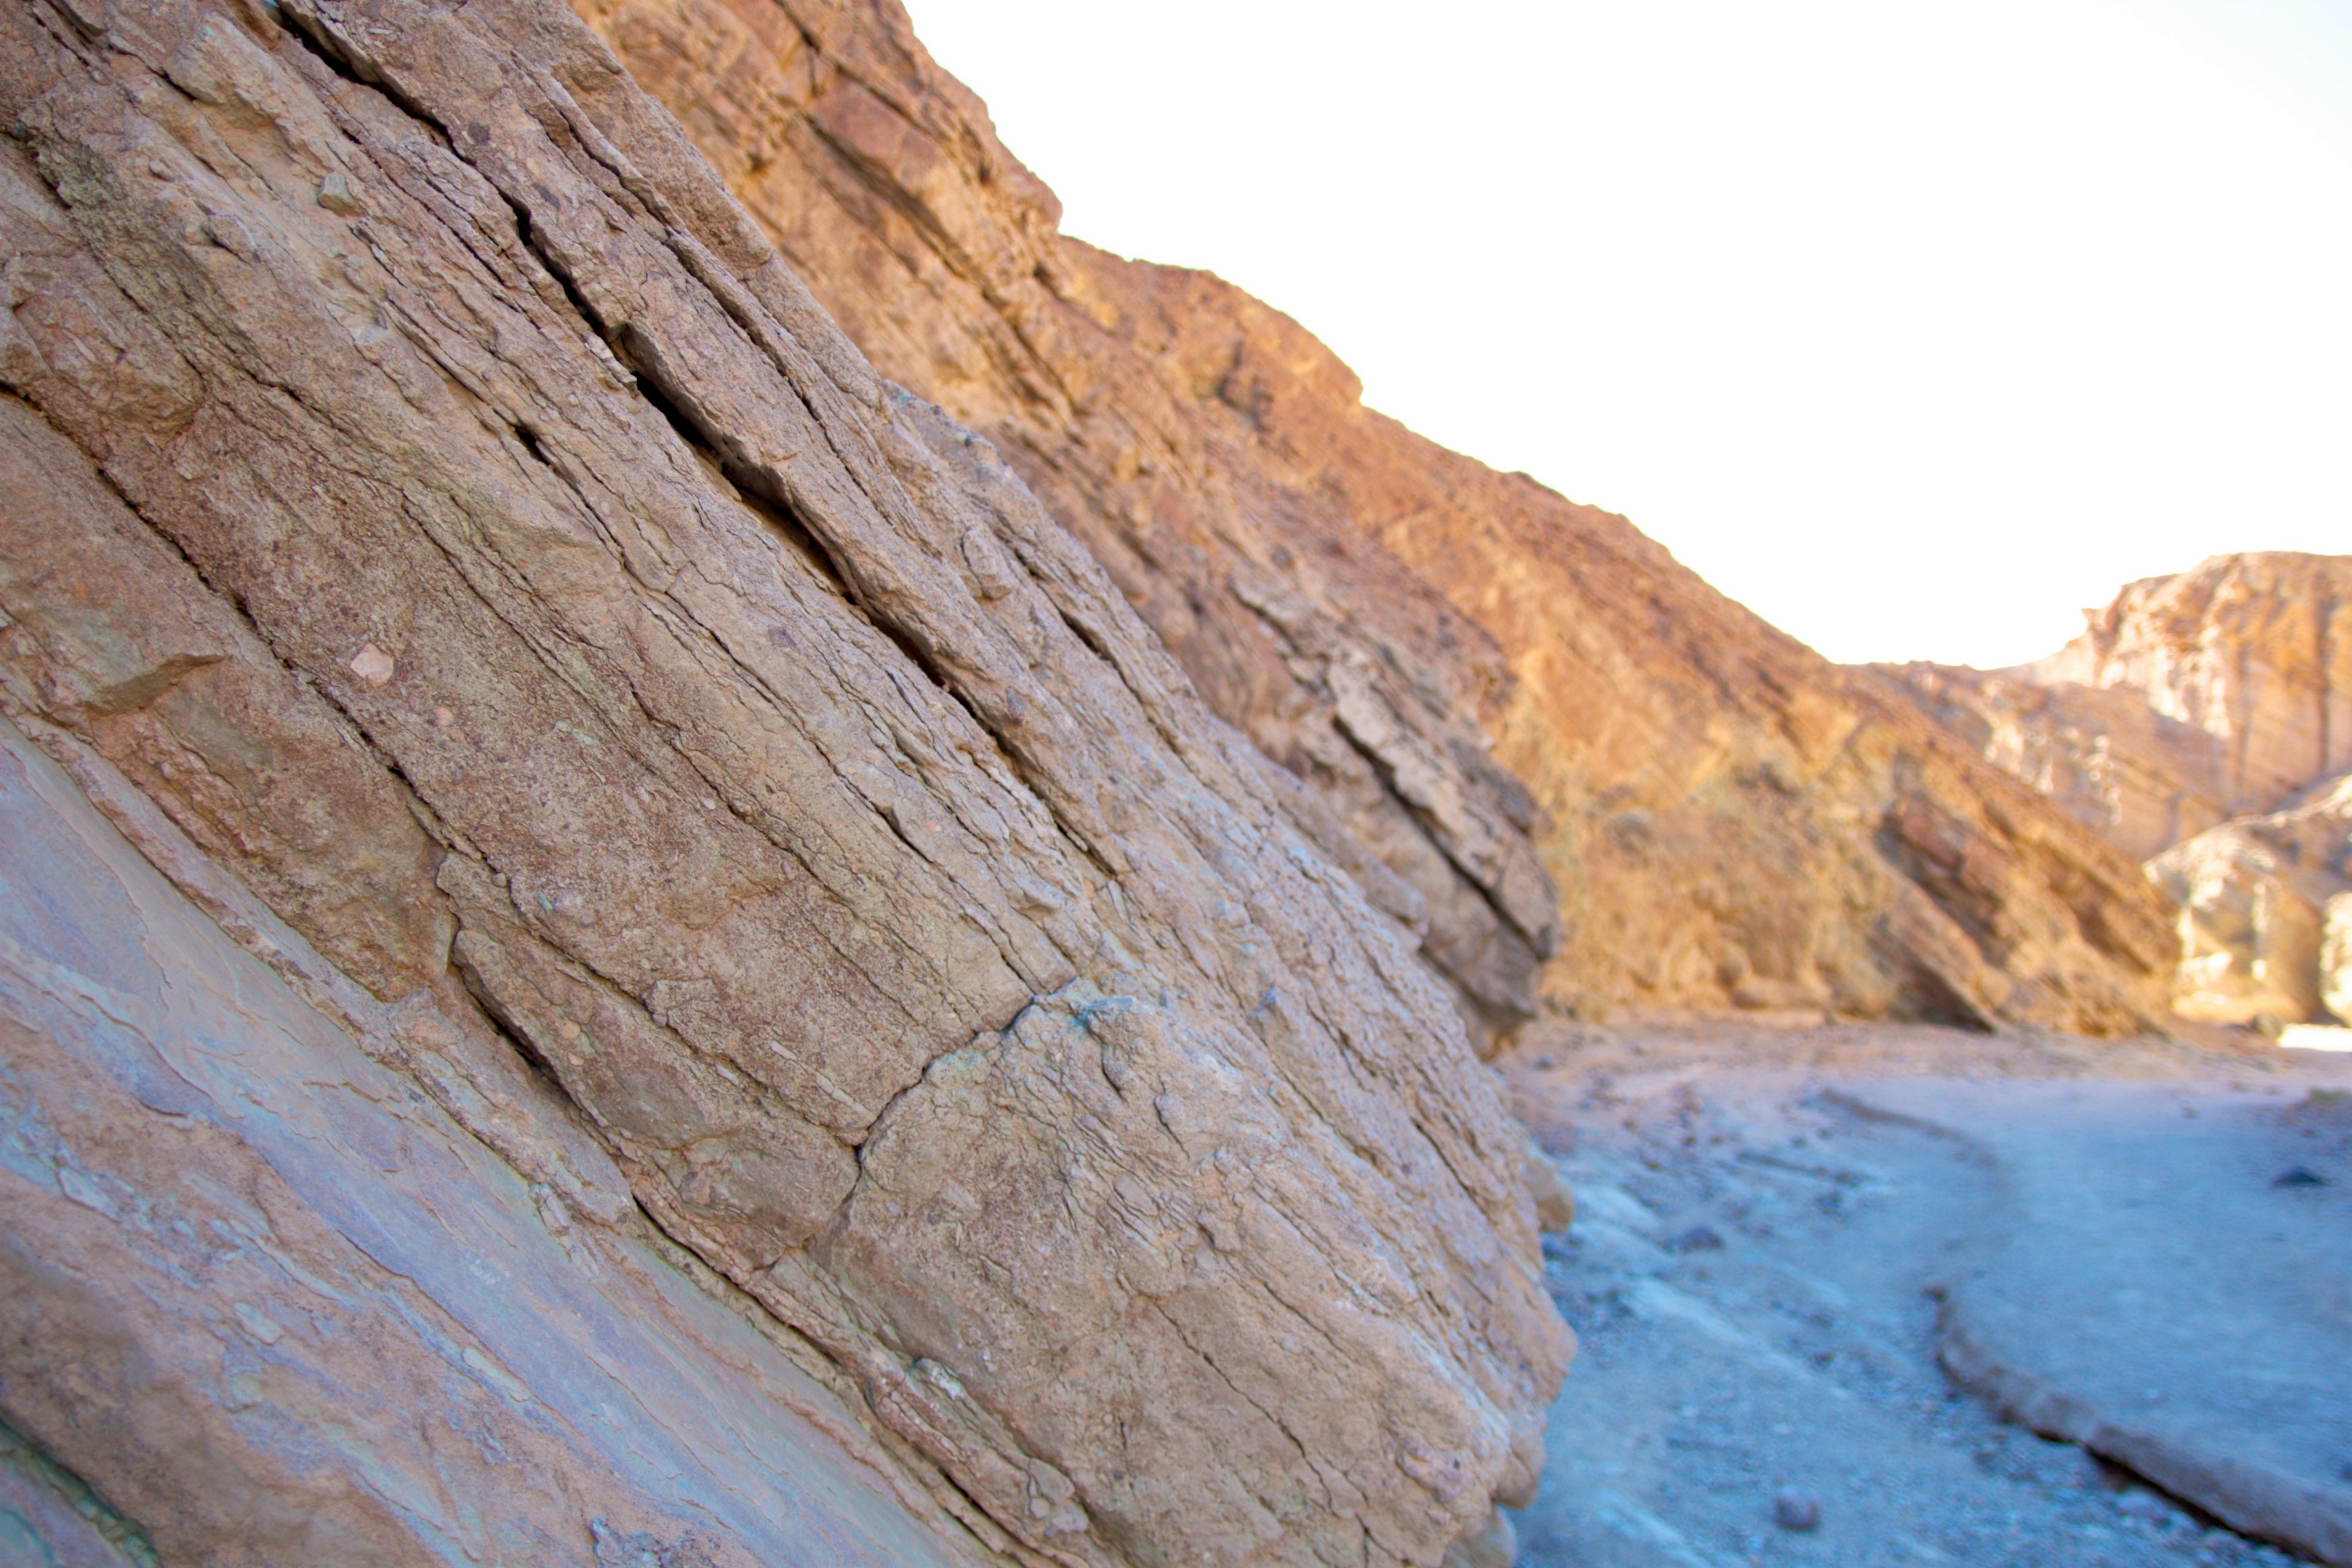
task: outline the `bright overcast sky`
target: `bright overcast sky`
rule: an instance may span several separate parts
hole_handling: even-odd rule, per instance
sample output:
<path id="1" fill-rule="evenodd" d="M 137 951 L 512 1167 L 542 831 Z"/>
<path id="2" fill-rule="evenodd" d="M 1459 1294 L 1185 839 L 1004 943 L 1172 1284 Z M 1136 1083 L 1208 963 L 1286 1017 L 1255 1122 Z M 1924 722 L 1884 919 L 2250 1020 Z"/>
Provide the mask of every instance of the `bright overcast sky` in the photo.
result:
<path id="1" fill-rule="evenodd" d="M 2055 648 L 2126 579 L 2184 568 L 2211 552 L 2265 548 L 2352 552 L 2352 2 L 2329 0 L 1462 0 L 1440 8 L 1370 0 L 908 0 L 933 55 L 986 99 L 1005 142 L 1061 195 L 1066 232 L 1127 255 L 1213 269 L 1297 318 L 1358 370 L 1370 404 L 1501 468 L 1523 468 L 1570 497 L 1622 511 L 1719 587 L 1834 658 L 2014 663 Z"/>

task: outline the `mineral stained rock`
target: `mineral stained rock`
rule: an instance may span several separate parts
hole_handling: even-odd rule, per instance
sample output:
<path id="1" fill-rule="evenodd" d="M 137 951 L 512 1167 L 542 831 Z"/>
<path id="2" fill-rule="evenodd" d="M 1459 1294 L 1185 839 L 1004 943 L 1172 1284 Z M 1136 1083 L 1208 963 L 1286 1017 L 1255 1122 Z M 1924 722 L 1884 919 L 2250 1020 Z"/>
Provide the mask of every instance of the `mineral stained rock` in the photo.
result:
<path id="1" fill-rule="evenodd" d="M 2212 557 L 2189 572 L 2131 583 L 2105 608 L 2085 612 L 2086 630 L 2055 655 L 2016 669 L 1984 671 L 1922 664 L 1885 668 L 1928 710 L 1994 761 L 2143 860 L 2233 816 L 2275 811 L 2298 792 L 2352 767 L 2352 557 L 2267 552 Z"/>
<path id="2" fill-rule="evenodd" d="M 1543 1291 L 1522 1143 L 1433 963 L 1496 1018 L 1520 1009 L 1552 916 L 1524 800 L 1411 666 L 1322 654 L 1367 810 L 1346 818 L 1217 719 L 1115 583 L 982 439 L 877 376 L 664 113 L 553 0 L 31 0 L 0 10 L 0 706 L 37 752 L 9 740 L 8 946 L 0 955 L 9 1155 L 0 1418 L 173 1562 L 1432 1563 L 1534 1489 L 1545 1407 L 1572 1344 Z M 1384 863 L 1413 841 L 1445 862 L 1450 914 Z M 68 775 L 176 891 L 174 905 L 61 781 Z M 1398 837 L 1372 857 L 1349 830 L 1388 811 Z"/>
<path id="3" fill-rule="evenodd" d="M 1297 324 L 1207 273 L 1124 260 L 1060 234 L 1054 197 L 999 142 L 979 101 L 929 59 L 895 0 L 575 0 L 639 81 L 666 103 L 848 334 L 883 372 L 982 434 L 1094 555 L 1219 711 L 1286 767 L 1375 859 L 1355 870 L 1373 901 L 1426 925 L 1425 952 L 1496 1029 L 1527 1016 L 1541 987 L 1554 1001 L 1800 1006 L 2127 1031 L 2160 1014 L 2170 945 L 2162 908 L 2128 860 L 1989 765 L 1868 674 L 1841 671 L 1711 590 L 1624 521 L 1442 449 L 1360 405 L 1356 378 Z"/>

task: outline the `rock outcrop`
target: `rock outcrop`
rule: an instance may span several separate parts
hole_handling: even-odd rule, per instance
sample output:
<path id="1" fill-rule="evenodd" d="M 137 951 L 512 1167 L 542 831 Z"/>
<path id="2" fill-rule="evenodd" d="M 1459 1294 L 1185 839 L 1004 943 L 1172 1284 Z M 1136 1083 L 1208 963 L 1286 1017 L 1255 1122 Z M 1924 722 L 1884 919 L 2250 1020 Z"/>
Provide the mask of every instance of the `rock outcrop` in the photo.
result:
<path id="1" fill-rule="evenodd" d="M 2345 890 L 2347 845 L 2337 776 L 2352 767 L 2352 558 L 2275 552 L 2212 557 L 2189 573 L 2131 583 L 2062 651 L 2032 665 L 1992 672 L 1924 664 L 1880 668 L 1928 712 L 1969 744 L 2137 858 L 2179 912 L 2176 1005 L 2188 1016 L 2244 1023 L 2267 1014 L 2287 1022 L 2320 1016 L 2336 969 L 2325 957 L 2327 901 Z"/>
<path id="2" fill-rule="evenodd" d="M 2246 1024 L 2268 1015 L 2284 1023 L 2334 1017 L 2352 1018 L 2352 773 L 2317 786 L 2282 811 L 2232 819 L 2167 849 L 2148 861 L 2148 875 L 2178 909 L 2181 955 L 2175 1006 L 2188 1016 Z"/>
<path id="3" fill-rule="evenodd" d="M 1297 324 L 1209 274 L 1120 259 L 1060 234 L 1054 198 L 999 142 L 979 102 L 929 58 L 894 0 L 575 0 L 637 79 L 667 105 L 833 314 L 884 373 L 988 437 L 1058 520 L 1082 539 L 1219 711 L 1286 767 L 1375 855 L 1369 896 L 1428 924 L 1425 951 L 1494 1026 L 1507 1027 L 1534 1005 L 1538 960 L 1559 945 L 1542 983 L 1556 1002 L 1796 1005 L 2126 1031 L 2158 1013 L 2170 936 L 2133 865 L 1979 759 L 1872 679 L 1839 671 L 1707 587 L 1623 521 L 1440 448 L 1360 405 L 1355 377 Z"/>
<path id="4" fill-rule="evenodd" d="M 166 1562 L 1423 1563 L 1492 1534 L 1491 1501 L 1527 1498 L 1570 1341 L 1543 1291 L 1521 1138 L 1422 951 L 1496 1016 L 1520 1009 L 1552 917 L 1525 805 L 1417 664 L 1301 628 L 1257 673 L 1315 659 L 1381 856 L 1211 712 L 1112 579 L 980 438 L 878 378 L 665 115 L 554 0 L 28 0 L 0 12 L 0 610 L 7 807 L 5 1288 L 0 1290 L 0 1412 L 42 1474 L 75 1477 Z M 1477 640 L 1459 617 L 1431 615 L 1419 638 Z"/>
<path id="5" fill-rule="evenodd" d="M 2030 665 L 1995 672 L 1924 664 L 1882 668 L 1980 752 L 2142 860 L 2234 816 L 2274 811 L 2309 785 L 2352 768 L 2352 557 L 2270 552 L 2214 556 L 2189 572 L 2130 583 L 2105 608 L 2085 612 L 2086 630 L 2056 654 Z"/>

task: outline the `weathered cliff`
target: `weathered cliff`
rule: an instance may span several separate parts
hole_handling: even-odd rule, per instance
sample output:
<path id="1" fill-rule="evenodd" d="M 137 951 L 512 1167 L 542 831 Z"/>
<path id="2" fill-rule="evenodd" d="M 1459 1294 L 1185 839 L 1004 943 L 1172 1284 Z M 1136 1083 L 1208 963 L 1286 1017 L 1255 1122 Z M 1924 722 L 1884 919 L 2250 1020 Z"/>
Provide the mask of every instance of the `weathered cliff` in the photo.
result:
<path id="1" fill-rule="evenodd" d="M 1869 679 L 1841 672 L 1712 591 L 1624 521 L 1445 451 L 1361 406 L 1353 375 L 1295 322 L 1207 274 L 1121 260 L 1060 234 L 1054 198 L 998 142 L 979 102 L 929 58 L 894 0 L 576 0 L 638 79 L 667 103 L 835 318 L 883 372 L 983 433 L 1096 556 L 1218 710 L 1301 779 L 1427 910 L 1427 952 L 1501 1026 L 1527 1013 L 1539 955 L 1560 944 L 1547 983 L 1560 1000 L 1822 1005 L 2121 1031 L 2157 1013 L 2169 952 L 2161 909 L 2128 863 Z M 1556 940 L 1545 867 L 1562 900 Z"/>
<path id="2" fill-rule="evenodd" d="M 2242 1022 L 2268 1014 L 2287 1021 L 2321 1016 L 2336 984 L 2325 910 L 2345 891 L 2339 799 L 2326 781 L 2352 766 L 2352 558 L 2271 552 L 2212 557 L 2189 572 L 2128 584 L 2105 608 L 2086 612 L 2086 631 L 2053 657 L 2011 670 L 1985 671 L 1926 664 L 1880 668 L 1923 709 L 1970 745 L 2137 859 L 2177 911 L 2176 1007 L 2192 1016 Z"/>
<path id="3" fill-rule="evenodd" d="M 1541 1417 L 1570 1344 L 1542 1290 L 1520 1141 L 1413 933 L 1424 918 L 1445 971 L 1507 1015 L 1550 918 L 1507 779 L 1399 665 L 1332 684 L 1363 792 L 1454 869 L 1456 923 L 1354 850 L 1344 826 L 1212 713 L 1115 584 L 982 441 L 876 376 L 666 116 L 553 0 L 29 1 L 0 10 L 0 706 L 41 754 L 6 738 L 6 1268 L 0 1301 L 0 1416 L 174 1562 L 701 1563 L 796 1560 L 1428 1563 L 1535 1483 Z"/>
<path id="4" fill-rule="evenodd" d="M 1985 671 L 1921 664 L 1885 668 L 1927 710 L 1989 757 L 2141 860 L 2238 815 L 2270 813 L 2315 783 L 2352 767 L 2352 558 L 2265 552 L 2212 557 L 2189 572 L 2130 583 L 2103 609 L 2085 612 L 2086 630 L 2054 656 L 2012 670 Z"/>

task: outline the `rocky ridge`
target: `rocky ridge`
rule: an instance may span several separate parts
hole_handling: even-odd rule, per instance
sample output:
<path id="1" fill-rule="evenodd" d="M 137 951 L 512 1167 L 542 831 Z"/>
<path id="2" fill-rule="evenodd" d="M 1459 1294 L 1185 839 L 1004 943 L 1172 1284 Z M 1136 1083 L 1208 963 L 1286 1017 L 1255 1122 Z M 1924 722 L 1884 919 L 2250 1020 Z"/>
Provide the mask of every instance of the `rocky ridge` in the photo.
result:
<path id="1" fill-rule="evenodd" d="M 102 1498 L 166 1561 L 562 1562 L 919 1561 L 897 1510 L 927 1522 L 941 1561 L 1430 1563 L 1531 1491 L 1570 1339 L 1541 1288 L 1523 1143 L 1418 938 L 1475 994 L 1480 973 L 1319 805 L 1213 714 L 1116 585 L 982 440 L 877 377 L 664 115 L 570 12 L 543 0 L 41 2 L 0 12 L 0 706 L 28 742 L 7 798 L 48 803 L 11 839 L 16 924 L 0 961 L 12 1134 L 45 1157 L 10 1163 L 0 1410 L 26 1449 Z M 1550 907 L 1497 769 L 1452 762 L 1372 671 L 1357 718 L 1502 945 L 1541 951 Z M 656 1405 L 740 1457 L 722 1468 L 634 1441 L 615 1408 Z M 533 1304 L 568 1322 L 678 1321 L 624 1354 L 594 1332 L 553 1356 Z M 416 1411 L 423 1449 L 382 1460 L 339 1410 Z M 81 925 L 71 880 L 135 889 L 142 920 Z"/>
<path id="2" fill-rule="evenodd" d="M 667 105 L 845 331 L 885 374 L 984 435 L 1098 560 L 1219 712 L 1288 768 L 1374 858 L 1355 870 L 1376 902 L 1427 922 L 1424 950 L 1493 1027 L 1507 1029 L 1548 997 L 1591 1012 L 1627 1003 L 1821 1007 L 2126 1032 L 2160 1015 L 2170 941 L 2161 907 L 2128 862 L 1868 679 L 1837 669 L 1708 588 L 1623 521 L 1429 444 L 1361 405 L 1354 376 L 1296 322 L 1206 273 L 1121 259 L 1060 234 L 1053 195 L 1000 144 L 979 101 L 930 59 L 892 0 L 577 0 L 633 74 Z"/>

